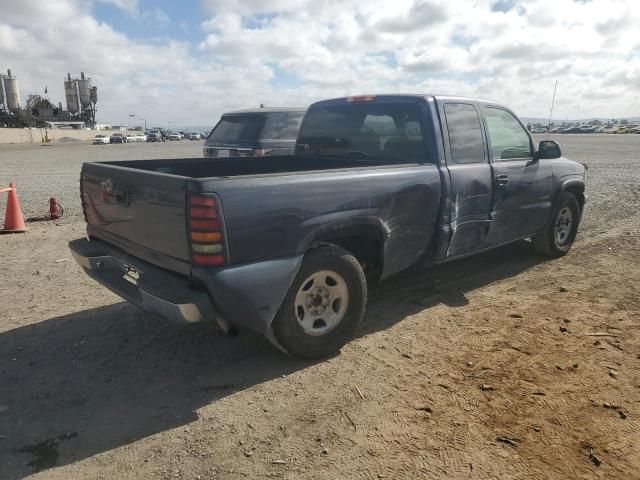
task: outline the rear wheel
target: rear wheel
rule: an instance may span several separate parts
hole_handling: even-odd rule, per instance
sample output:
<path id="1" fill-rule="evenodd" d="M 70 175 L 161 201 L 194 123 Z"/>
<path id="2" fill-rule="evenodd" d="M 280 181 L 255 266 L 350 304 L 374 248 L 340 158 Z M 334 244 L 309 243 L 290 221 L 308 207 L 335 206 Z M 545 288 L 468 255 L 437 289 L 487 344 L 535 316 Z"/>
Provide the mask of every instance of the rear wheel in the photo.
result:
<path id="1" fill-rule="evenodd" d="M 270 341 L 277 347 L 294 356 L 307 359 L 321 358 L 333 354 L 352 338 L 363 317 L 367 298 L 367 287 L 364 274 L 358 261 L 347 251 L 337 246 L 328 245 L 316 248 L 305 255 L 300 269 L 293 282 L 267 335 Z"/>
<path id="2" fill-rule="evenodd" d="M 565 255 L 570 249 L 576 237 L 578 227 L 580 219 L 580 208 L 576 197 L 570 193 L 562 191 L 556 203 L 551 221 L 543 231 L 532 238 L 535 249 L 541 253 L 553 257 L 559 257 Z"/>

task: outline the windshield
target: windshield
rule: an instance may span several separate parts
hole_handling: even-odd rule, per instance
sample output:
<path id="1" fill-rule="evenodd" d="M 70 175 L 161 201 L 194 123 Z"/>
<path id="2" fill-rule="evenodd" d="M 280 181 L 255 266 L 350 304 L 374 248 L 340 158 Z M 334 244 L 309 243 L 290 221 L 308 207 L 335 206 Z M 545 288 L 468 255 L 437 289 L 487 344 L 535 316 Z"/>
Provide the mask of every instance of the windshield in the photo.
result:
<path id="1" fill-rule="evenodd" d="M 426 158 L 426 149 L 420 125 L 420 116 L 418 104 L 412 103 L 384 103 L 366 102 L 323 106 L 319 106 L 309 110 L 302 127 L 296 148 L 296 155 L 325 155 L 335 157 L 366 158 L 386 163 L 395 163 L 424 162 Z"/>
<path id="2" fill-rule="evenodd" d="M 272 113 L 264 113 L 233 115 L 225 115 L 209 135 L 208 140 L 225 142 L 234 141 L 283 140 L 295 141 L 304 112 L 274 112 Z"/>

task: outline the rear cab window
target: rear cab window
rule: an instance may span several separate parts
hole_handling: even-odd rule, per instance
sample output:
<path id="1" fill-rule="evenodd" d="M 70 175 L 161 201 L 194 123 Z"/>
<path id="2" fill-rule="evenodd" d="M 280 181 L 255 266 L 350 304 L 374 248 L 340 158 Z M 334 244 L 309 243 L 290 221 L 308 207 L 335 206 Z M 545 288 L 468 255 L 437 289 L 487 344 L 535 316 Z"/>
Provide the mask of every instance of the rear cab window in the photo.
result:
<path id="1" fill-rule="evenodd" d="M 420 121 L 420 109 L 417 102 L 384 102 L 366 101 L 361 103 L 333 103 L 317 105 L 309 109 L 301 128 L 296 149 L 296 155 L 301 156 L 308 155 L 372 160 L 382 164 L 415 163 L 424 163 L 427 159 L 427 152 Z"/>
<path id="2" fill-rule="evenodd" d="M 462 164 L 483 163 L 485 159 L 484 143 L 481 125 L 477 110 L 472 104 L 456 103 L 447 103 L 444 107 L 450 146 L 452 161 L 457 164 Z"/>

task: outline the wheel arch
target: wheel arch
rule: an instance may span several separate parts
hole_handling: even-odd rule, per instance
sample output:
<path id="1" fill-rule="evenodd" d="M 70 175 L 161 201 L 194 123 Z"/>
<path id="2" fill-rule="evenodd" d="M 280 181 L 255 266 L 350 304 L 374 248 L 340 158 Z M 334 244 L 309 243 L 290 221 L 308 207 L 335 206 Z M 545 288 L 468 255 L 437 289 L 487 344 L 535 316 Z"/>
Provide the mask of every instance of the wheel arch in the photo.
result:
<path id="1" fill-rule="evenodd" d="M 575 196 L 578 202 L 580 209 L 581 214 L 585 206 L 586 201 L 585 190 L 585 182 L 581 179 L 569 179 L 562 183 L 559 193 L 564 192 L 570 193 Z"/>
<path id="2" fill-rule="evenodd" d="M 388 234 L 378 222 L 367 220 L 363 220 L 349 225 L 340 225 L 328 226 L 315 232 L 312 236 L 308 237 L 304 247 L 304 253 L 320 246 L 330 244 L 339 246 L 353 255 L 360 264 L 367 277 L 368 281 L 376 281 L 380 276 L 384 267 L 384 247 Z"/>

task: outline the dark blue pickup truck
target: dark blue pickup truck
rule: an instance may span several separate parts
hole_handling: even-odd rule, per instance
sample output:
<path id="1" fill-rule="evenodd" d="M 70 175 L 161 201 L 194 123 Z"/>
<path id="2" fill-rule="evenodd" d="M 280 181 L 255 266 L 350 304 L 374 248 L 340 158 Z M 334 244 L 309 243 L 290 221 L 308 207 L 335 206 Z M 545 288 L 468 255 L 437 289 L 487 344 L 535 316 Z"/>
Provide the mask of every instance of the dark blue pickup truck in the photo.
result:
<path id="1" fill-rule="evenodd" d="M 368 283 L 385 279 L 409 267 L 444 263 L 529 237 L 537 251 L 556 257 L 566 254 L 574 241 L 585 204 L 585 166 L 562 157 L 558 145 L 552 141 L 534 142 L 518 118 L 508 109 L 493 102 L 457 97 L 421 95 L 376 95 L 333 99 L 312 104 L 303 119 L 293 156 L 127 161 L 83 164 L 80 188 L 89 237 L 69 243 L 75 258 L 90 276 L 133 304 L 167 318 L 189 322 L 213 321 L 227 331 L 243 327 L 264 333 L 275 346 L 297 357 L 314 358 L 330 355 L 351 339 L 365 313 Z"/>

